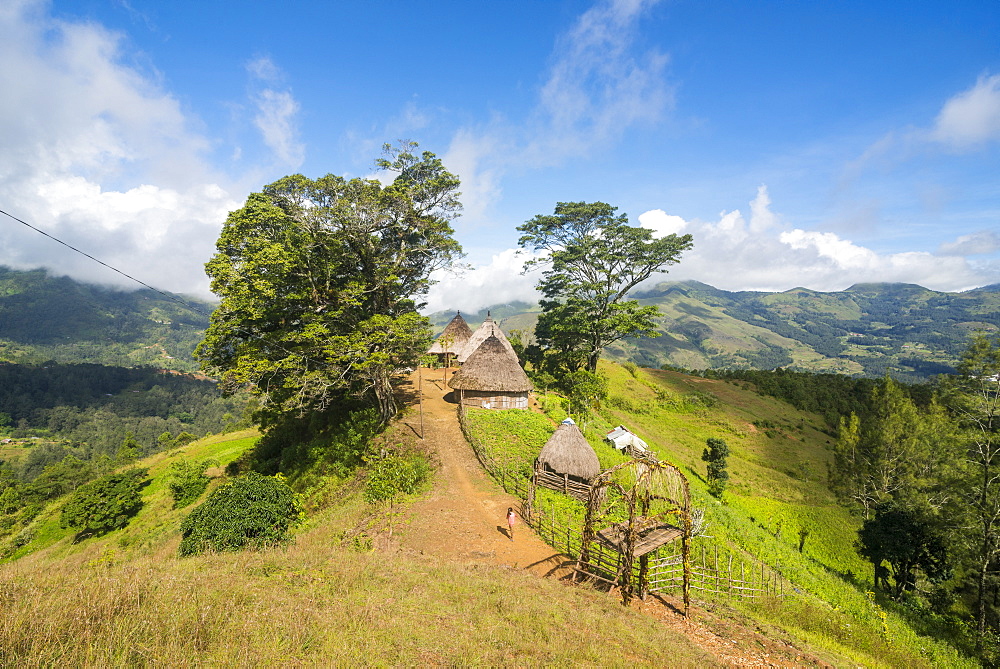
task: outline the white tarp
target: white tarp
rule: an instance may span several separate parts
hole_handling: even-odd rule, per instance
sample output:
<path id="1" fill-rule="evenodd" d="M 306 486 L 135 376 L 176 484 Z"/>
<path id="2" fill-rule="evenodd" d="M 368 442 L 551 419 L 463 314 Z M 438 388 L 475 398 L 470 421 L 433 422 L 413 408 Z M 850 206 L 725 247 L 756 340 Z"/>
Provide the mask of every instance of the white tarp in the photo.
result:
<path id="1" fill-rule="evenodd" d="M 625 451 L 630 446 L 636 450 L 641 451 L 649 451 L 648 446 L 643 440 L 631 432 L 626 427 L 620 425 L 608 433 L 605 438 L 614 445 L 615 448 L 621 451 Z"/>

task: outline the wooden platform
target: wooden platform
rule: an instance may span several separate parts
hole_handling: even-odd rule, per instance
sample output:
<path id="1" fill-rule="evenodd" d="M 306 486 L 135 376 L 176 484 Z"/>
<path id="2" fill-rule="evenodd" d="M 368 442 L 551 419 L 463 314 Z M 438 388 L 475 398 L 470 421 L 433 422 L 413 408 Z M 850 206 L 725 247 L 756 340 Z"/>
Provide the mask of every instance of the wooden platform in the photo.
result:
<path id="1" fill-rule="evenodd" d="M 644 555 L 682 536 L 683 530 L 667 523 L 651 521 L 644 521 L 638 524 L 639 537 L 634 547 L 633 556 L 638 557 Z M 627 526 L 623 522 L 598 531 L 597 536 L 602 543 L 619 552 L 623 552 L 623 542 Z"/>

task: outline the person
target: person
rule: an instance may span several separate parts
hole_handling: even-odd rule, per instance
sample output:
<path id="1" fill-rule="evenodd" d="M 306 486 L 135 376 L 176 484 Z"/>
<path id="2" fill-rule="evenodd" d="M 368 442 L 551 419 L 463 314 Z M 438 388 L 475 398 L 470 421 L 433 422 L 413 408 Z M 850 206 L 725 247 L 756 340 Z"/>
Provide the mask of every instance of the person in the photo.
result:
<path id="1" fill-rule="evenodd" d="M 509 529 L 509 537 L 513 543 L 513 528 L 517 520 L 517 516 L 512 507 L 509 507 L 507 513 L 507 521 Z"/>

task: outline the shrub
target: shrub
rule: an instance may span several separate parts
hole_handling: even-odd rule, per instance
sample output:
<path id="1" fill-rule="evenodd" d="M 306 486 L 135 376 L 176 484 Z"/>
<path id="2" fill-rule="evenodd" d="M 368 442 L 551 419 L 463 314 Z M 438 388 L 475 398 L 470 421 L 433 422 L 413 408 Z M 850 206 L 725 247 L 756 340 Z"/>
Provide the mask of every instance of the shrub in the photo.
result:
<path id="1" fill-rule="evenodd" d="M 231 481 L 216 490 L 181 523 L 182 539 L 179 549 L 180 556 L 196 555 L 206 551 L 237 551 L 249 548 L 256 549 L 284 544 L 290 542 L 290 531 L 303 517 L 302 500 L 289 487 L 282 476 L 264 476 L 253 471 Z"/>
<path id="2" fill-rule="evenodd" d="M 79 487 L 64 506 L 61 513 L 61 526 L 65 528 L 74 528 L 84 532 L 102 533 L 126 526 L 131 518 L 142 508 L 140 489 L 149 470 L 141 468 L 133 468 L 122 472 L 113 473 Z"/>
<path id="3" fill-rule="evenodd" d="M 386 501 L 391 502 L 401 494 L 412 494 L 429 475 L 432 469 L 426 458 L 418 454 L 401 455 L 393 453 L 372 460 L 365 492 L 365 498 L 370 504 Z"/>
<path id="4" fill-rule="evenodd" d="M 210 479 L 204 475 L 205 469 L 212 464 L 218 464 L 210 461 L 193 462 L 186 460 L 179 460 L 171 464 L 168 475 L 168 486 L 174 501 L 174 508 L 179 508 L 189 505 L 201 496 L 208 484 Z"/>

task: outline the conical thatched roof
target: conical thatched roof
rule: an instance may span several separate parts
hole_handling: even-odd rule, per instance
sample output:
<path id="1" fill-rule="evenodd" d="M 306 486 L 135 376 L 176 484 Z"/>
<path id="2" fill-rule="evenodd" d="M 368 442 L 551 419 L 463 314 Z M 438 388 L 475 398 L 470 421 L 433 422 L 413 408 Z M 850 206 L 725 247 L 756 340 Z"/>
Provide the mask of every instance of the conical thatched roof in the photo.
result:
<path id="1" fill-rule="evenodd" d="M 582 433 L 578 426 L 570 419 L 566 419 L 558 427 L 543 447 L 537 458 L 538 463 L 546 465 L 554 471 L 560 474 L 567 474 L 587 480 L 591 480 L 599 474 L 601 469 L 597 455 Z"/>
<path id="2" fill-rule="evenodd" d="M 474 333 L 458 311 L 455 317 L 451 320 L 427 352 L 430 354 L 448 354 L 457 355 L 462 352 L 466 344 Z"/>
<path id="3" fill-rule="evenodd" d="M 510 355 L 516 359 L 517 357 L 511 345 L 504 334 L 494 320 L 488 315 L 486 319 L 476 331 L 472 333 L 463 350 L 459 352 L 457 358 L 458 362 L 464 364 L 471 355 L 491 336 L 495 336 L 501 343 Z"/>
<path id="4" fill-rule="evenodd" d="M 456 372 L 448 384 L 451 388 L 463 390 L 509 392 L 529 392 L 533 387 L 514 353 L 506 348 L 498 337 L 491 335 L 468 357 L 462 367 Z"/>

